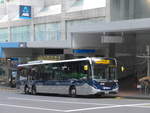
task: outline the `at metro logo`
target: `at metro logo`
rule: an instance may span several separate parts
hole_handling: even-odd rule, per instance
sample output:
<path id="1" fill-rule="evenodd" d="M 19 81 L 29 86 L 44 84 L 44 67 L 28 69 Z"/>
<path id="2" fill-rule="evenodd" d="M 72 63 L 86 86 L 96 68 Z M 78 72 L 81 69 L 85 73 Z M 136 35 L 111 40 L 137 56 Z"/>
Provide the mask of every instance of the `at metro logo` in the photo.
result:
<path id="1" fill-rule="evenodd" d="M 31 19 L 31 6 L 20 5 L 19 10 L 19 17 L 22 19 Z"/>

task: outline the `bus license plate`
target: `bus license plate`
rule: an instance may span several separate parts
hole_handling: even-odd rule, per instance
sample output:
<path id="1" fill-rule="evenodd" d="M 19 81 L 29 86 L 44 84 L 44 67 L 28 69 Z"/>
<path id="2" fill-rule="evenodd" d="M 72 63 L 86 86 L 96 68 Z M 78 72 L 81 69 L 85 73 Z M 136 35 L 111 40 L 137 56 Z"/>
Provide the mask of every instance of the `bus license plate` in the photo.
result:
<path id="1" fill-rule="evenodd" d="M 109 94 L 109 91 L 105 91 L 105 94 Z"/>
<path id="2" fill-rule="evenodd" d="M 108 87 L 103 87 L 104 90 L 110 90 L 112 88 Z"/>

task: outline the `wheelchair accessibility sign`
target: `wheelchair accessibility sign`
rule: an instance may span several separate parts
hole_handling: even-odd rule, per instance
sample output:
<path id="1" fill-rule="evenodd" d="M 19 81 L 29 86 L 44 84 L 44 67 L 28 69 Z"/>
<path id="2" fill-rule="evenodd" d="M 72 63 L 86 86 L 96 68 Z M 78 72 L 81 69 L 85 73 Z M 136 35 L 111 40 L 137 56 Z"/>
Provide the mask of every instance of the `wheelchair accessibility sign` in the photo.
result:
<path id="1" fill-rule="evenodd" d="M 31 6 L 20 5 L 19 12 L 19 17 L 22 19 L 31 19 Z"/>

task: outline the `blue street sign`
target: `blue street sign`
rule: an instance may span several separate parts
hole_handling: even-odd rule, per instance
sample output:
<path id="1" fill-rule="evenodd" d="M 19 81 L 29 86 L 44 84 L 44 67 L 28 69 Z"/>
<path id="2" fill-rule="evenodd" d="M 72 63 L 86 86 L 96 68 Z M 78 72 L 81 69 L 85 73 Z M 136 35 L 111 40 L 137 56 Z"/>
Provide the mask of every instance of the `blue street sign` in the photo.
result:
<path id="1" fill-rule="evenodd" d="M 73 53 L 95 53 L 96 51 L 97 50 L 89 49 L 76 49 L 78 50 L 73 50 Z"/>
<path id="2" fill-rule="evenodd" d="M 31 6 L 20 5 L 19 12 L 19 17 L 22 19 L 31 19 L 32 18 L 31 15 Z"/>

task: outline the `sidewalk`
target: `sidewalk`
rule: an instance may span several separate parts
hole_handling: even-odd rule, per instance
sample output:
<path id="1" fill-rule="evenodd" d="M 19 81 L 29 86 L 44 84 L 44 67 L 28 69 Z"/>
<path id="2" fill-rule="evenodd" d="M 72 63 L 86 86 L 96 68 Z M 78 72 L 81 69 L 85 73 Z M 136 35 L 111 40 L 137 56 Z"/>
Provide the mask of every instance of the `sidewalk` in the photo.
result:
<path id="1" fill-rule="evenodd" d="M 11 88 L 8 84 L 4 82 L 0 82 L 0 90 L 5 91 L 3 90 L 16 91 L 18 90 L 15 88 Z"/>
<path id="2" fill-rule="evenodd" d="M 140 91 L 121 91 L 116 95 L 119 97 L 123 98 L 136 99 L 150 99 L 150 94 L 148 95 L 149 94 L 145 95 L 147 94 L 141 94 Z"/>

